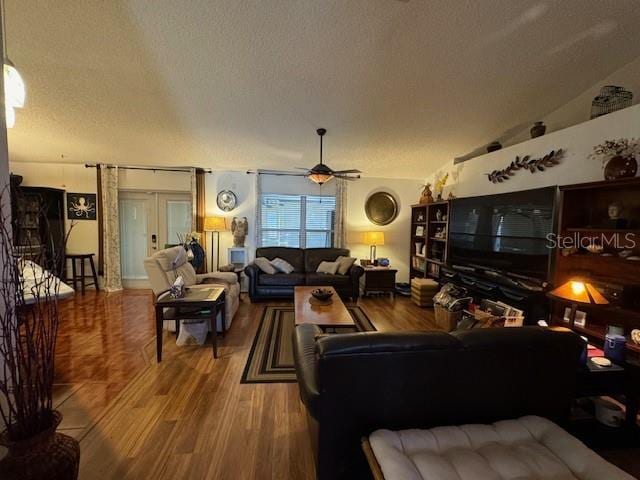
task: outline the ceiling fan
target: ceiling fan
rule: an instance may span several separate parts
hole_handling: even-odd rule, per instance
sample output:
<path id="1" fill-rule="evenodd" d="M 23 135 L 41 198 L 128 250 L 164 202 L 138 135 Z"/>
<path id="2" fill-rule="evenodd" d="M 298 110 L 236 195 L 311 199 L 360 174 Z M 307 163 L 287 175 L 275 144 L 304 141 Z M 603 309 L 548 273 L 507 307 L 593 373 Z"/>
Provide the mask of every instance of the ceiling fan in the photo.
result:
<path id="1" fill-rule="evenodd" d="M 339 178 L 352 181 L 360 178 L 361 171 L 356 169 L 341 170 L 335 171 L 325 164 L 323 162 L 323 138 L 327 131 L 327 130 L 323 128 L 317 129 L 317 133 L 320 137 L 320 162 L 310 169 L 298 167 L 299 169 L 306 170 L 305 176 L 310 180 L 317 184 L 322 185 L 334 178 Z"/>

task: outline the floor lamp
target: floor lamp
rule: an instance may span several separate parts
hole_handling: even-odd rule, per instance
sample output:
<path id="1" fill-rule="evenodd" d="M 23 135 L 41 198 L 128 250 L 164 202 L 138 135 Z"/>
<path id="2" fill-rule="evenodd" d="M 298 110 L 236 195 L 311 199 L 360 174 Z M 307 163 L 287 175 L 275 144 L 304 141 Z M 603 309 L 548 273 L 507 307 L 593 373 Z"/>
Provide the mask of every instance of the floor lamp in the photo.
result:
<path id="1" fill-rule="evenodd" d="M 204 226 L 203 230 L 206 232 L 211 232 L 211 271 L 213 271 L 213 233 L 217 233 L 218 238 L 217 239 L 216 272 L 219 268 L 219 236 L 221 231 L 227 231 L 225 217 L 215 216 L 205 217 Z"/>

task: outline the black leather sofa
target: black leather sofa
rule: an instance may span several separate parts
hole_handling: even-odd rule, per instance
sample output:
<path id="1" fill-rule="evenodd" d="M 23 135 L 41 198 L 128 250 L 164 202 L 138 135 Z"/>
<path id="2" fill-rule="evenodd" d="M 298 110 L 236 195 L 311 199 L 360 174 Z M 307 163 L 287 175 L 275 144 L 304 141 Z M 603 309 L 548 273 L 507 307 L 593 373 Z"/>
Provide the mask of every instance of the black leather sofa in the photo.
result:
<path id="1" fill-rule="evenodd" d="M 294 287 L 307 285 L 320 286 L 333 286 L 341 297 L 356 300 L 359 295 L 359 279 L 364 273 L 363 267 L 354 264 L 345 275 L 333 275 L 316 273 L 319 264 L 323 261 L 334 261 L 340 256 L 350 256 L 349 249 L 329 248 L 314 248 L 304 249 L 284 247 L 264 247 L 256 249 L 256 257 L 265 257 L 270 260 L 281 258 L 290 263 L 294 268 L 293 273 L 287 274 L 280 273 L 272 274 L 266 274 L 253 264 L 248 265 L 244 271 L 249 281 L 249 295 L 252 301 L 257 301 L 281 298 L 292 298 L 294 293 Z"/>
<path id="2" fill-rule="evenodd" d="M 326 480 L 372 478 L 361 448 L 361 438 L 378 429 L 430 428 L 436 426 L 491 422 L 528 415 L 540 415 L 562 424 L 568 414 L 573 396 L 582 340 L 568 329 L 544 329 L 539 327 L 501 328 L 461 331 L 450 334 L 442 332 L 375 332 L 327 335 L 314 325 L 301 325 L 296 328 L 293 339 L 296 370 L 301 397 L 307 409 L 315 456 L 317 479 Z"/>

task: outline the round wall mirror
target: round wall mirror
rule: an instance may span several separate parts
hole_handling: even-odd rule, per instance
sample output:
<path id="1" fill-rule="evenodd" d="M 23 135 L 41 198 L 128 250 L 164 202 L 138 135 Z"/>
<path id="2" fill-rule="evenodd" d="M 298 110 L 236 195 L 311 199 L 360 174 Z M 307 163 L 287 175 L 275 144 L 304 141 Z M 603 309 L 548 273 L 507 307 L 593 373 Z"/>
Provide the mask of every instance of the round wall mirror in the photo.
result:
<path id="1" fill-rule="evenodd" d="M 373 223 L 377 225 L 388 225 L 397 217 L 398 211 L 398 207 L 397 202 L 391 194 L 387 192 L 376 192 L 367 198 L 365 205 L 365 212 L 368 219 Z"/>

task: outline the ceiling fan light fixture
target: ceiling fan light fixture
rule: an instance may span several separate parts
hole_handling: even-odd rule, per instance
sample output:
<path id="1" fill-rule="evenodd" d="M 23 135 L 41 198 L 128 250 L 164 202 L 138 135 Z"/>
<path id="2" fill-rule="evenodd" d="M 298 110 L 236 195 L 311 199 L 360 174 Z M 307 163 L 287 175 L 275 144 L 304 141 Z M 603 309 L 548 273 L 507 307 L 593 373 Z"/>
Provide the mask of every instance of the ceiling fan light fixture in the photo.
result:
<path id="1" fill-rule="evenodd" d="M 325 173 L 310 173 L 307 177 L 308 179 L 317 184 L 322 185 L 327 182 L 334 178 L 333 175 Z"/>

